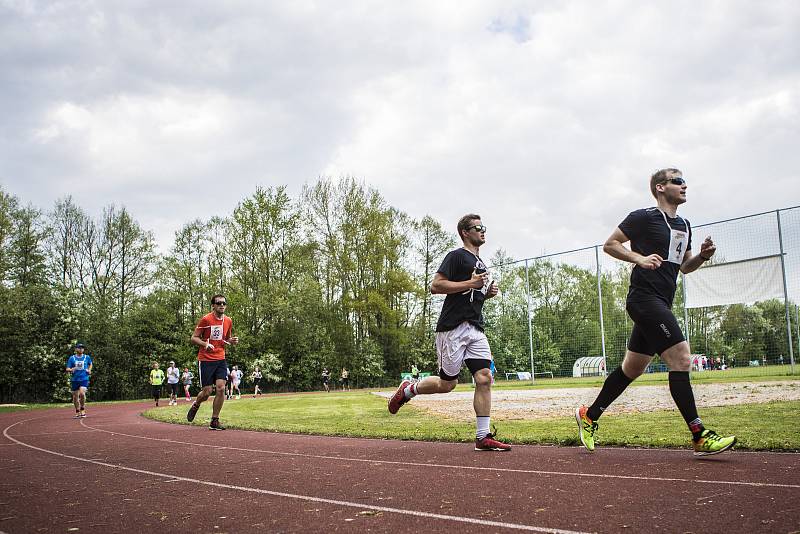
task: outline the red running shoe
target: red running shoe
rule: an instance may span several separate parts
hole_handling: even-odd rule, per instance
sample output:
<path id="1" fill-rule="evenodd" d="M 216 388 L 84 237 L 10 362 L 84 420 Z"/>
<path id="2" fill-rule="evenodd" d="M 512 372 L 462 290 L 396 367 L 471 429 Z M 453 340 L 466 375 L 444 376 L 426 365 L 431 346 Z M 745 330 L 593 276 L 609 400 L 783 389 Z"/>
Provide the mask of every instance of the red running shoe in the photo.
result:
<path id="1" fill-rule="evenodd" d="M 494 439 L 494 434 L 490 433 L 480 440 L 476 439 L 475 444 L 475 451 L 511 451 L 511 446 L 504 443 L 498 441 Z"/>
<path id="2" fill-rule="evenodd" d="M 188 412 L 187 413 L 187 421 L 192 422 L 194 419 L 196 415 L 199 408 L 199 406 L 196 402 L 191 405 L 191 406 Z"/>
<path id="3" fill-rule="evenodd" d="M 388 410 L 390 414 L 396 414 L 400 407 L 408 401 L 405 397 L 404 390 L 407 386 L 411 385 L 413 382 L 409 380 L 403 380 L 397 390 L 390 399 L 388 403 Z"/>

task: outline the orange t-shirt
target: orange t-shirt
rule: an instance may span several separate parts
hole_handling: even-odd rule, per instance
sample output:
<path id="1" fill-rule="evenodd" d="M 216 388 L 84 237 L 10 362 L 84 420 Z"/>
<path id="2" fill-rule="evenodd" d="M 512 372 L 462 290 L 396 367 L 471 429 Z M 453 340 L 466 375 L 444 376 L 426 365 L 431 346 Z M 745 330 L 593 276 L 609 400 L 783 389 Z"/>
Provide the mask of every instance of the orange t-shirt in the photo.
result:
<path id="1" fill-rule="evenodd" d="M 220 319 L 212 312 L 201 318 L 195 330 L 194 335 L 211 343 L 214 347 L 214 351 L 208 351 L 201 347 L 198 353 L 198 360 L 203 361 L 215 361 L 225 359 L 225 346 L 227 339 L 231 338 L 232 325 L 232 321 L 228 316 L 224 316 Z"/>

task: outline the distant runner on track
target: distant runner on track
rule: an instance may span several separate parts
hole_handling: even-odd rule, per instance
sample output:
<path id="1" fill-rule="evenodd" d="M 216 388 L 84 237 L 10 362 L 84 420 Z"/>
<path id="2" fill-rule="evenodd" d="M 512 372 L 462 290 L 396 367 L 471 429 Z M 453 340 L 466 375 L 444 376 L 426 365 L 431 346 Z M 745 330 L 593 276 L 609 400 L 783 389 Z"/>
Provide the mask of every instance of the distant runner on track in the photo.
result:
<path id="1" fill-rule="evenodd" d="M 170 397 L 169 405 L 177 405 L 177 398 L 179 390 L 180 374 L 180 369 L 176 366 L 174 361 L 170 361 L 169 366 L 166 371 L 167 381 Z"/>
<path id="2" fill-rule="evenodd" d="M 691 358 L 689 346 L 671 309 L 675 292 L 678 272 L 692 273 L 715 254 L 716 246 L 708 236 L 701 245 L 699 254 L 694 256 L 691 251 L 691 227 L 688 221 L 677 215 L 677 207 L 686 202 L 686 182 L 679 170 L 670 168 L 658 171 L 650 177 L 650 189 L 657 202 L 657 207 L 637 210 L 629 214 L 614 231 L 604 245 L 604 251 L 615 258 L 635 264 L 631 274 L 626 309 L 634 324 L 623 363 L 607 377 L 597 398 L 590 407 L 580 406 L 574 410 L 581 442 L 590 452 L 595 449 L 594 439 L 600 416 L 647 367 L 656 353 L 669 367 L 669 387 L 672 398 L 691 431 L 695 456 L 718 454 L 731 448 L 736 442 L 736 436 L 722 437 L 713 431 L 705 428 L 698 414 L 690 381 Z M 631 241 L 631 250 L 622 244 Z"/>
<path id="3" fill-rule="evenodd" d="M 251 378 L 254 384 L 254 392 L 253 397 L 255 397 L 262 394 L 263 384 L 262 385 L 263 375 L 260 370 L 259 366 L 256 366 L 252 374 Z"/>
<path id="4" fill-rule="evenodd" d="M 149 381 L 151 385 L 151 394 L 155 402 L 155 406 L 159 407 L 159 401 L 164 379 L 164 372 L 161 370 L 158 362 L 153 362 L 153 367 L 150 373 Z"/>
<path id="5" fill-rule="evenodd" d="M 182 374 L 182 379 L 184 386 L 185 397 L 187 401 L 191 401 L 191 389 L 192 381 L 194 377 L 193 373 L 189 370 L 186 366 Z"/>
<path id="6" fill-rule="evenodd" d="M 71 374 L 71 388 L 72 398 L 75 409 L 75 418 L 79 418 L 86 417 L 85 405 L 86 403 L 86 395 L 89 385 L 89 379 L 92 371 L 93 365 L 92 359 L 88 354 L 84 354 L 85 348 L 82 343 L 75 344 L 75 354 L 71 355 L 66 364 L 66 371 Z"/>
<path id="7" fill-rule="evenodd" d="M 224 295 L 218 294 L 211 298 L 212 311 L 201 318 L 191 338 L 191 342 L 201 348 L 198 352 L 199 370 L 201 390 L 187 413 L 187 420 L 191 422 L 195 417 L 200 405 L 210 397 L 212 388 L 216 388 L 216 393 L 213 401 L 212 414 L 209 429 L 214 430 L 225 430 L 219 420 L 219 415 L 225 400 L 225 391 L 228 374 L 225 350 L 225 345 L 236 345 L 239 341 L 238 337 L 232 335 L 232 321 L 225 313 L 227 303 Z"/>
<path id="8" fill-rule="evenodd" d="M 419 394 L 448 393 L 456 387 L 461 368 L 465 363 L 473 376 L 475 387 L 473 406 L 475 410 L 477 427 L 475 445 L 475 451 L 508 451 L 512 447 L 496 440 L 490 429 L 491 390 L 492 380 L 490 369 L 493 357 L 484 330 L 482 310 L 484 301 L 497 295 L 499 291 L 479 255 L 479 247 L 485 243 L 486 228 L 477 214 L 468 214 L 461 218 L 456 226 L 464 247 L 449 252 L 434 276 L 431 288 L 432 294 L 447 294 L 436 329 L 436 345 L 439 362 L 439 376 L 429 376 L 420 381 L 404 380 L 389 401 L 388 410 L 394 415 L 401 406 Z"/>

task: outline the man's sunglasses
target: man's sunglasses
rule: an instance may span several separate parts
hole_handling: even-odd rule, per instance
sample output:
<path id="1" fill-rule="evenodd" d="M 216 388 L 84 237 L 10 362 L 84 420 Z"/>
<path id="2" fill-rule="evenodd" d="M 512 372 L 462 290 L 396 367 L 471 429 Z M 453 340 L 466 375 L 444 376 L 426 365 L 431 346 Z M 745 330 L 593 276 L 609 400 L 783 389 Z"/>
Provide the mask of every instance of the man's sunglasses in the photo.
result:
<path id="1" fill-rule="evenodd" d="M 487 227 L 484 225 L 474 225 L 472 226 L 467 228 L 467 230 L 473 230 L 473 229 L 479 232 L 483 233 L 487 231 Z"/>
<path id="2" fill-rule="evenodd" d="M 676 185 L 682 185 L 686 184 L 686 180 L 684 178 L 680 177 L 675 177 L 677 178 L 671 178 L 662 183 L 670 183 Z"/>
<path id="3" fill-rule="evenodd" d="M 212 304 L 216 305 L 224 305 L 228 304 L 224 301 L 217 301 Z"/>

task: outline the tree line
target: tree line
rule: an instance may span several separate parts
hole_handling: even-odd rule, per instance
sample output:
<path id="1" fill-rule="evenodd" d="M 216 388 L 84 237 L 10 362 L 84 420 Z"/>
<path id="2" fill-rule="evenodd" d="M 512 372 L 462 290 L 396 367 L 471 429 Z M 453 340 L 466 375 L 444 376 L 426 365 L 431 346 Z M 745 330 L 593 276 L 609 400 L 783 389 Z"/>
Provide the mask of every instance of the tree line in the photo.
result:
<path id="1" fill-rule="evenodd" d="M 0 334 L 5 341 L 0 360 L 7 372 L 0 388 L 1 401 L 62 400 L 68 395 L 64 364 L 77 340 L 85 344 L 96 365 L 90 391 L 96 400 L 144 397 L 151 361 L 172 361 L 194 369 L 197 349 L 187 341 L 200 317 L 209 311 L 210 296 L 225 293 L 240 344 L 229 351 L 228 360 L 248 371 L 259 365 L 272 390 L 320 389 L 322 368 L 350 370 L 351 381 L 360 386 L 389 386 L 414 363 L 435 373 L 434 329 L 442 299 L 429 294 L 431 280 L 445 254 L 458 245 L 454 221 L 446 228 L 430 215 L 416 220 L 389 205 L 379 192 L 350 177 L 338 180 L 321 178 L 292 199 L 284 186 L 257 189 L 228 214 L 187 222 L 176 232 L 170 250 L 159 255 L 153 234 L 132 217 L 124 206 L 108 205 L 97 219 L 90 216 L 69 196 L 45 211 L 0 189 Z M 502 294 L 485 305 L 487 331 L 499 371 L 530 370 L 526 273 L 530 283 L 536 370 L 568 375 L 576 358 L 601 354 L 597 281 L 593 270 L 546 261 L 534 262 L 527 271 L 500 250 L 487 262 L 495 266 Z M 742 361 L 754 352 L 786 352 L 781 336 L 782 305 L 765 304 L 694 311 L 689 325 L 702 333 L 707 349 L 739 354 Z M 611 365 L 620 360 L 630 328 L 623 306 L 628 274 L 627 268 L 601 276 L 606 341 Z"/>

